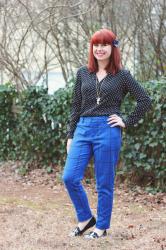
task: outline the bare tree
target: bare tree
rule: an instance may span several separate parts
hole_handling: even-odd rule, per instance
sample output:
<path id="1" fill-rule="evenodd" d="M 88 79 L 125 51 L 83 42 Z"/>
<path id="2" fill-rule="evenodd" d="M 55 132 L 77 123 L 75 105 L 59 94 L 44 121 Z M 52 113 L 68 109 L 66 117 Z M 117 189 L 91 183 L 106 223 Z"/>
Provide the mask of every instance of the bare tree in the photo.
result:
<path id="1" fill-rule="evenodd" d="M 73 73 L 75 68 L 87 63 L 88 48 L 90 36 L 98 29 L 105 27 L 112 29 L 115 33 L 120 41 L 120 47 L 122 54 L 122 62 L 124 66 L 133 67 L 133 71 L 143 80 L 159 76 L 164 74 L 165 60 L 164 56 L 166 39 L 165 34 L 165 0 L 147 0 L 146 2 L 142 0 L 126 0 L 122 1 L 118 0 L 82 0 L 78 1 L 74 0 L 48 0 L 47 2 L 43 0 L 31 1 L 33 0 L 3 0 L 0 4 L 0 16 L 1 20 L 0 37 L 0 54 L 1 82 L 6 74 L 12 83 L 13 82 L 20 91 L 25 88 L 30 84 L 35 84 L 42 79 L 48 84 L 48 75 L 49 71 L 60 68 L 66 82 Z"/>
<path id="2" fill-rule="evenodd" d="M 165 10 L 166 6 L 165 4 L 165 0 L 160 1 L 160 0 L 155 1 L 151 0 L 146 1 L 146 2 L 142 0 L 138 1 L 132 1 L 133 7 L 134 12 L 133 13 L 134 22 L 138 24 L 137 28 L 134 34 L 135 42 L 135 49 L 137 52 L 135 55 L 137 62 L 137 72 L 140 78 L 145 79 L 145 80 L 154 77 L 158 78 L 160 76 L 164 74 L 164 66 L 166 62 L 165 59 L 166 32 L 165 21 Z"/>

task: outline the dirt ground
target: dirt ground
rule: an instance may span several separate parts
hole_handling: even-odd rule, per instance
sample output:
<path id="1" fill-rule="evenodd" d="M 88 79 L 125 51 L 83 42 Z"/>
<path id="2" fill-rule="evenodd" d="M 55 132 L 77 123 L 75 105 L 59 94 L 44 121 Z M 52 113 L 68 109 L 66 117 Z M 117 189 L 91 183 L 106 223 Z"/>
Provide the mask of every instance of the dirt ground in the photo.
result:
<path id="1" fill-rule="evenodd" d="M 51 250 L 55 249 L 64 250 L 77 249 L 81 250 L 85 249 L 114 250 L 161 250 L 166 249 L 166 196 L 163 192 L 155 195 L 148 194 L 139 188 L 135 191 L 130 190 L 124 185 L 115 185 L 114 204 L 110 229 L 108 231 L 108 236 L 100 239 L 92 240 L 88 240 L 82 237 L 69 238 L 68 233 L 75 227 L 77 223 L 73 207 L 71 203 L 64 185 L 58 179 L 58 173 L 47 174 L 45 170 L 33 170 L 30 175 L 20 177 L 17 171 L 17 166 L 13 163 L 8 164 L 1 164 L 0 169 L 0 250 Z M 92 211 L 96 216 L 97 195 L 94 183 L 88 184 L 84 183 L 88 196 Z"/>

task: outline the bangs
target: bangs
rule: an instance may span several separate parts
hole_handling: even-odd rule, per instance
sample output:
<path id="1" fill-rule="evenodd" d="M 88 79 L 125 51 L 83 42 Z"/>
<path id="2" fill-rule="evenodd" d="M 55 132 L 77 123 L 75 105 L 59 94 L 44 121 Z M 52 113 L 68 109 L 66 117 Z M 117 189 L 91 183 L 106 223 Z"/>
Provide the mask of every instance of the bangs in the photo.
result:
<path id="1" fill-rule="evenodd" d="M 103 30 L 99 30 L 101 31 L 97 31 L 92 37 L 91 40 L 92 44 L 112 44 L 113 39 L 112 38 L 110 35 L 110 33 Z"/>

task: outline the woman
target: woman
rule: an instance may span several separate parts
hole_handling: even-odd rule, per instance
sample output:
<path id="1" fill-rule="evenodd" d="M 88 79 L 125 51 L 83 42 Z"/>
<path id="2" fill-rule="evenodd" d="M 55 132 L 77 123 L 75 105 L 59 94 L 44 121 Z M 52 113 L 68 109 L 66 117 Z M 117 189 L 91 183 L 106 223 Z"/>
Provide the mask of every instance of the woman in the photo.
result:
<path id="1" fill-rule="evenodd" d="M 75 209 L 78 221 L 78 225 L 73 230 L 69 236 L 80 236 L 88 229 L 94 226 L 96 227 L 84 237 L 91 240 L 97 238 L 108 235 L 106 230 L 110 227 L 111 216 L 113 204 L 114 180 L 116 168 L 122 143 L 122 130 L 137 123 L 151 107 L 151 100 L 141 85 L 131 76 L 130 71 L 123 69 L 121 65 L 120 55 L 120 51 L 118 47 L 118 41 L 115 34 L 111 30 L 105 29 L 101 29 L 93 34 L 90 41 L 90 45 L 88 65 L 80 67 L 77 72 L 76 80 L 74 88 L 71 114 L 67 134 L 67 157 L 62 178 Z M 96 187 L 98 195 L 97 214 L 97 218 L 93 215 L 89 206 L 87 195 L 82 185 L 81 180 L 83 179 L 85 170 L 92 155 L 94 158 L 94 164 L 96 183 Z M 128 92 L 136 98 L 137 104 L 135 110 L 125 119 L 121 116 L 120 106 L 123 99 Z"/>

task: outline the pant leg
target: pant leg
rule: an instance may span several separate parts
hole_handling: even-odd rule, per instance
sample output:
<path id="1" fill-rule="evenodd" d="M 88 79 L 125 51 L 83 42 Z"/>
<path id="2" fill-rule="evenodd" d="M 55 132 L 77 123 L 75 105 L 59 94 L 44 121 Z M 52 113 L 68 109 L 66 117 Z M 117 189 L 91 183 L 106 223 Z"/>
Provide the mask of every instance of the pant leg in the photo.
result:
<path id="1" fill-rule="evenodd" d="M 87 196 L 85 191 L 81 182 L 84 176 L 84 173 L 89 161 L 92 156 L 92 146 L 90 142 L 89 143 L 88 138 L 89 137 L 85 136 L 86 130 L 86 128 L 82 128 L 84 127 L 78 125 L 75 131 L 74 135 L 69 152 L 68 153 L 64 168 L 63 174 L 62 178 L 67 189 L 69 195 L 74 206 L 76 213 L 78 221 L 84 221 L 92 217 L 92 214 L 89 205 Z"/>
<path id="2" fill-rule="evenodd" d="M 106 126 L 98 128 L 98 136 L 94 142 L 93 148 L 94 152 L 94 164 L 95 168 L 96 186 L 98 195 L 97 214 L 97 218 L 96 227 L 100 229 L 107 229 L 110 227 L 110 223 L 112 211 L 113 204 L 114 184 L 115 173 L 121 146 L 121 128 L 118 126 L 114 127 L 110 127 L 110 125 L 106 125 Z"/>

